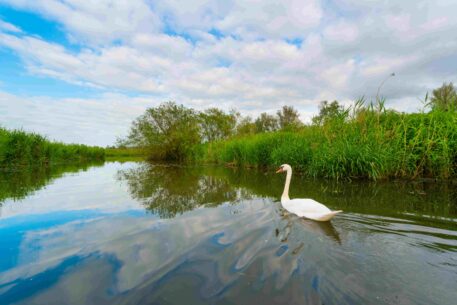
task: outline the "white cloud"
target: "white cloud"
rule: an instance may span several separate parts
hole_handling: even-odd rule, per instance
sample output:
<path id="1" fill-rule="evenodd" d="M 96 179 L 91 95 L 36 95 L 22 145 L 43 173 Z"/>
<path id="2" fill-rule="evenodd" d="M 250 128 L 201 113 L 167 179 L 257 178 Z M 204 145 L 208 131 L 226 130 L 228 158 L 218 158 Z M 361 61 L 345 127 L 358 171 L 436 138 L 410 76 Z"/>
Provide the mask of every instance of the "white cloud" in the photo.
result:
<path id="1" fill-rule="evenodd" d="M 227 109 L 235 107 L 245 113 L 256 115 L 263 111 L 272 112 L 285 104 L 294 105 L 306 114 L 316 110 L 318 104 L 322 99 L 347 101 L 364 95 L 369 99 L 375 96 L 380 83 L 393 71 L 397 74 L 383 86 L 381 94 L 387 97 L 390 106 L 404 109 L 405 101 L 418 106 L 417 98 L 445 81 L 457 81 L 457 44 L 455 37 L 457 29 L 457 3 L 453 1 L 368 1 L 337 0 L 329 2 L 314 1 L 203 1 L 191 2 L 173 1 L 100 1 L 93 5 L 74 0 L 19 1 L 5 1 L 17 8 L 32 10 L 62 25 L 69 37 L 82 46 L 81 51 L 69 50 L 62 45 L 25 33 L 10 31 L 0 32 L 0 46 L 8 48 L 19 54 L 30 73 L 59 79 L 79 85 L 96 87 L 109 92 L 127 91 L 153 96 L 153 102 L 172 100 L 200 109 L 211 106 L 218 106 Z M 89 100 L 99 103 L 106 102 L 105 96 Z M 223 35 L 212 35 L 212 30 Z M 293 43 L 287 41 L 298 37 Z"/>
<path id="2" fill-rule="evenodd" d="M 216 23 L 216 27 L 225 33 L 228 33 L 250 38 L 262 37 L 275 38 L 289 38 L 304 37 L 307 30 L 319 25 L 323 14 L 318 1 L 311 0 L 305 1 L 296 0 L 280 1 L 257 1 L 237 1 L 232 10 L 221 20 Z"/>
<path id="3" fill-rule="evenodd" d="M 313 0 L 302 1 L 298 0 L 273 1 L 269 0 L 260 1 L 256 0 L 240 1 L 214 1 L 200 0 L 189 2 L 173 0 L 169 1 L 159 1 L 153 4 L 161 14 L 167 16 L 167 21 L 179 31 L 186 31 L 190 29 L 207 31 L 215 29 L 227 35 L 237 35 L 244 39 L 263 38 L 291 38 L 302 37 L 306 35 L 305 31 L 317 26 L 321 21 L 323 14 L 319 1 Z"/>
<path id="4" fill-rule="evenodd" d="M 326 27 L 323 32 L 324 37 L 329 40 L 333 42 L 349 43 L 354 41 L 358 36 L 358 30 L 355 24 L 347 21 L 339 21 Z"/>
<path id="5" fill-rule="evenodd" d="M 16 8 L 28 10 L 43 14 L 46 18 L 57 21 L 65 27 L 73 38 L 97 45 L 113 41 L 117 39 L 126 39 L 133 33 L 140 31 L 148 32 L 157 32 L 161 27 L 161 23 L 159 17 L 152 11 L 150 6 L 145 1 L 139 0 L 105 0 L 91 1 L 69 0 L 62 1 L 58 0 L 1 0 Z"/>
<path id="6" fill-rule="evenodd" d="M 146 108 L 158 105 L 159 101 L 149 97 L 138 97 L 134 98 L 117 94 L 105 94 L 97 98 L 88 99 L 80 98 L 54 98 L 35 96 L 17 96 L 0 91 L 0 121 L 3 127 L 33 131 L 44 135 L 51 139 L 71 143 L 79 143 L 104 146 L 114 144 L 116 137 L 125 137 L 132 120 L 142 114 Z"/>

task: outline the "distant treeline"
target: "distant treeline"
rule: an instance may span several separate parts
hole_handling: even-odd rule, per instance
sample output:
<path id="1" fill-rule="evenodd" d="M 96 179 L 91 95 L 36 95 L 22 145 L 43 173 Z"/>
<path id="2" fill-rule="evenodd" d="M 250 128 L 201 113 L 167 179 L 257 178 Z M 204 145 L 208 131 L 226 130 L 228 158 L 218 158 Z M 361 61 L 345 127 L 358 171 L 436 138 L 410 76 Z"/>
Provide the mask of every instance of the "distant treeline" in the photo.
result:
<path id="1" fill-rule="evenodd" d="M 112 146 L 110 147 L 106 147 L 105 150 L 105 157 L 108 158 L 112 158 L 118 160 L 119 158 L 121 159 L 125 157 L 131 157 L 136 158 L 134 157 L 142 158 L 146 156 L 146 151 L 143 150 L 145 149 L 140 148 L 130 147 L 132 148 L 126 147 L 119 148 L 119 147 Z"/>
<path id="2" fill-rule="evenodd" d="M 0 127 L 0 167 L 14 167 L 39 166 L 48 165 L 54 163 L 79 162 L 84 162 L 98 160 L 104 160 L 105 152 L 103 148 L 97 147 L 93 147 L 77 144 L 65 144 L 56 142 L 52 142 L 40 135 L 34 133 L 30 133 L 19 130 L 8 130 Z"/>
<path id="3" fill-rule="evenodd" d="M 147 153 L 150 159 L 172 161 L 186 161 L 211 162 L 252 167 L 277 166 L 283 163 L 289 163 L 295 168 L 310 176 L 336 178 L 365 178 L 376 179 L 394 177 L 416 178 L 421 177 L 433 177 L 448 178 L 457 176 L 457 94 L 453 85 L 444 83 L 442 87 L 434 90 L 430 99 L 426 95 L 424 110 L 418 113 L 401 113 L 385 108 L 385 100 L 378 100 L 373 104 L 360 99 L 351 106 L 345 108 L 336 101 L 330 103 L 326 101 L 321 102 L 319 114 L 314 117 L 311 124 L 306 125 L 300 121 L 298 111 L 289 106 L 284 106 L 274 115 L 263 113 L 255 119 L 241 116 L 237 111 L 225 112 L 215 107 L 200 112 L 169 101 L 154 108 L 147 109 L 145 113 L 134 121 L 127 137 L 118 141 L 118 147 L 135 147 L 140 148 Z"/>

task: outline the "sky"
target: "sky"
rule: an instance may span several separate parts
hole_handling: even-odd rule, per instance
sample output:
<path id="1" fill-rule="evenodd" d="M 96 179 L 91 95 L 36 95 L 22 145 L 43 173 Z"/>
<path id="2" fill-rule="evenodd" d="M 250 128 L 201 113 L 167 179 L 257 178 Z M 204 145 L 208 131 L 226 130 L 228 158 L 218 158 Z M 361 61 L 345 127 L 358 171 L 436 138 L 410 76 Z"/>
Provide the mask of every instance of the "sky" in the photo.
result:
<path id="1" fill-rule="evenodd" d="M 294 105 L 305 122 L 318 113 L 319 101 L 336 99 L 346 106 L 363 95 L 368 101 L 374 99 L 378 92 L 387 99 L 387 106 L 400 111 L 413 112 L 422 108 L 425 94 L 445 82 L 457 82 L 457 1 L 453 0 L 282 0 L 165 1 L 155 0 L 0 0 L 0 126 L 38 132 L 53 140 L 103 146 L 115 144 L 116 138 L 127 135 L 131 121 L 148 109 L 170 100 L 200 110 L 210 107 L 217 107 L 227 110 L 235 108 L 243 114 L 255 116 L 262 112 L 274 113 L 284 105 Z"/>

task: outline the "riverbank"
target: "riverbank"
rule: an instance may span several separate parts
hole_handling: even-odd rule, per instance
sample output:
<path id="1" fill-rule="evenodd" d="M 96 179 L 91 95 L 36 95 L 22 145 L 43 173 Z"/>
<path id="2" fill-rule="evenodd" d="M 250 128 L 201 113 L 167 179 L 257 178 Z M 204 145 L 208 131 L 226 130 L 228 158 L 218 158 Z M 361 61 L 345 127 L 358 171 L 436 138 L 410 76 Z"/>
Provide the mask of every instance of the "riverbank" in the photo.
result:
<path id="1" fill-rule="evenodd" d="M 338 179 L 365 179 L 374 180 L 395 178 L 410 179 L 457 179 L 457 101 L 450 100 L 442 101 L 439 93 L 441 89 L 434 90 L 429 103 L 426 96 L 423 109 L 416 113 L 402 113 L 385 107 L 385 100 L 379 99 L 375 104 L 366 102 L 363 98 L 356 101 L 349 107 L 341 105 L 336 101 L 329 103 L 325 101 L 320 104 L 319 113 L 306 124 L 300 120 L 299 112 L 290 106 L 284 106 L 274 114 L 261 113 L 257 118 L 244 117 L 234 110 L 228 113 L 216 108 L 200 111 L 170 102 L 151 108 L 132 122 L 129 134 L 117 143 L 125 147 L 142 147 L 146 153 L 146 159 L 157 161 L 203 164 L 207 163 L 243 167 L 276 167 L 285 162 L 308 177 Z"/>
<path id="2" fill-rule="evenodd" d="M 100 161 L 105 160 L 105 150 L 100 147 L 94 147 L 78 144 L 67 144 L 50 141 L 46 138 L 38 134 L 25 132 L 20 130 L 8 130 L 0 127 L 0 167 L 15 167 L 44 166 L 57 163 Z"/>
<path id="3" fill-rule="evenodd" d="M 105 151 L 105 157 L 110 158 L 116 158 L 131 157 L 146 158 L 147 156 L 147 152 L 145 149 L 139 148 L 114 148 L 110 147 L 112 148 L 106 148 Z"/>
<path id="4" fill-rule="evenodd" d="M 400 113 L 390 110 L 377 111 L 369 108 L 360 108 L 328 120 L 322 124 L 305 126 L 294 132 L 270 132 L 229 139 L 207 145 L 202 159 L 206 162 L 246 167 L 273 167 L 286 163 L 308 176 L 339 179 L 346 178 L 365 178 L 373 180 L 392 178 L 437 178 L 444 179 L 455 178 L 457 174 L 457 112 L 433 111 L 426 113 Z"/>

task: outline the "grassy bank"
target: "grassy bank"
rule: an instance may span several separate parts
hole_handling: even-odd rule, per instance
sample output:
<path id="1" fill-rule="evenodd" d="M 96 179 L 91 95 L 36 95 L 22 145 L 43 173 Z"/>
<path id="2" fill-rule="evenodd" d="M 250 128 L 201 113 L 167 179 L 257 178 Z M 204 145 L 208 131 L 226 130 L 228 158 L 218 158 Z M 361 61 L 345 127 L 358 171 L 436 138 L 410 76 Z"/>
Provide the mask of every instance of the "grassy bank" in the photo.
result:
<path id="1" fill-rule="evenodd" d="M 139 148 L 106 148 L 105 151 L 105 156 L 114 158 L 119 157 L 146 157 L 147 153 L 145 149 Z"/>
<path id="2" fill-rule="evenodd" d="M 449 111 L 432 111 L 428 113 L 405 114 L 383 109 L 368 108 L 356 106 L 318 125 L 305 126 L 295 132 L 273 132 L 229 139 L 208 145 L 203 159 L 207 162 L 226 163 L 250 167 L 277 166 L 283 163 L 288 163 L 308 176 L 335 178 L 361 178 L 378 179 L 395 177 L 408 178 L 430 177 L 439 178 L 449 178 L 457 176 L 457 113 Z"/>
<path id="3" fill-rule="evenodd" d="M 143 161 L 148 159 L 149 157 L 146 151 L 146 150 L 139 148 L 114 148 L 110 147 L 112 148 L 106 148 L 105 151 L 105 160 L 113 162 L 112 161 L 124 163 L 122 162 L 128 162 Z"/>
<path id="4" fill-rule="evenodd" d="M 90 147 L 85 145 L 73 144 L 65 144 L 56 142 L 52 142 L 40 135 L 17 130 L 11 131 L 0 127 L 0 167 L 12 167 L 41 166 L 55 163 L 78 162 L 84 162 L 98 160 L 104 160 L 105 152 L 103 148 L 95 147 Z"/>

